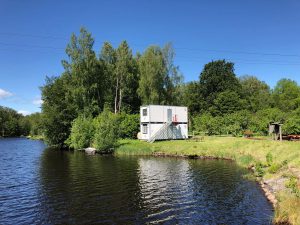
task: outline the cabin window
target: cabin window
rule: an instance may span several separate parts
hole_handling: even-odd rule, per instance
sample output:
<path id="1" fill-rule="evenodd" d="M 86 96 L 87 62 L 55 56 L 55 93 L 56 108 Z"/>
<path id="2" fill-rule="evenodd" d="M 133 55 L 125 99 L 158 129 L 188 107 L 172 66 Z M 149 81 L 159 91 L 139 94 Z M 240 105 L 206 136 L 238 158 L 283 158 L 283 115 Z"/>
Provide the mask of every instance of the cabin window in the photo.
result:
<path id="1" fill-rule="evenodd" d="M 147 134 L 148 128 L 147 124 L 143 124 L 142 127 L 142 132 L 143 134 Z"/>
<path id="2" fill-rule="evenodd" d="M 147 116 L 147 109 L 143 109 L 143 116 Z"/>

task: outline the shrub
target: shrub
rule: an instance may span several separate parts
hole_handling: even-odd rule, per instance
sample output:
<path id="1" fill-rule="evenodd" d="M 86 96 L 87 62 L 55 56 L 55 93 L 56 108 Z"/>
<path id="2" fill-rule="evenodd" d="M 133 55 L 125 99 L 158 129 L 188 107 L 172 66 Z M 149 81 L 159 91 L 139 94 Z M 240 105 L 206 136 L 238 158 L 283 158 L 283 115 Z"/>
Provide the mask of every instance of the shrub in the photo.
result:
<path id="1" fill-rule="evenodd" d="M 140 122 L 139 120 L 140 118 L 138 114 L 127 114 L 123 113 L 120 117 L 120 134 L 119 132 L 120 138 L 125 138 L 136 139 L 137 137 L 137 135 L 140 129 L 140 125 L 139 127 Z"/>
<path id="2" fill-rule="evenodd" d="M 94 137 L 94 130 L 95 130 L 92 117 L 90 116 L 86 117 L 83 115 L 79 115 L 72 123 L 71 132 L 69 137 L 66 142 L 66 144 L 72 148 L 76 149 L 80 149 L 85 148 L 90 146 Z"/>
<path id="3" fill-rule="evenodd" d="M 115 147 L 118 141 L 119 137 L 118 131 L 119 125 L 119 117 L 116 115 L 110 112 L 110 111 L 106 109 L 94 119 L 95 123 L 95 133 L 94 138 L 93 145 L 97 150 L 101 152 L 106 153 L 111 151 L 111 148 Z"/>
<path id="4" fill-rule="evenodd" d="M 256 163 L 255 168 L 255 175 L 258 177 L 263 177 L 265 173 L 264 166 L 262 163 Z"/>
<path id="5" fill-rule="evenodd" d="M 280 169 L 281 169 L 282 165 L 277 163 L 273 163 L 269 168 L 268 170 L 269 172 L 274 174 L 275 173 Z"/>
<path id="6" fill-rule="evenodd" d="M 287 119 L 283 125 L 283 133 L 286 134 L 300 134 L 300 117 L 299 115 L 300 113 L 296 111 L 295 111 L 291 113 L 287 116 Z M 298 111 L 300 111 L 299 109 Z"/>
<path id="7" fill-rule="evenodd" d="M 287 165 L 287 160 L 285 160 L 280 163 L 273 163 L 272 155 L 271 154 L 271 159 L 268 159 L 268 156 L 269 152 L 266 157 L 267 157 L 267 162 L 269 167 L 270 166 L 268 170 L 269 172 L 274 174 L 275 173 L 283 167 Z"/>
<path id="8" fill-rule="evenodd" d="M 195 131 L 200 133 L 203 132 L 208 134 L 209 135 L 218 135 L 224 133 L 223 130 L 223 117 L 219 116 L 214 117 L 210 114 L 204 114 L 194 118 L 193 123 L 193 127 Z"/>
<path id="9" fill-rule="evenodd" d="M 286 184 L 286 187 L 291 189 L 292 193 L 293 193 L 298 197 L 300 197 L 300 190 L 298 186 L 298 179 L 295 177 L 293 176 L 292 175 Z"/>
<path id="10" fill-rule="evenodd" d="M 269 167 L 273 162 L 273 157 L 271 153 L 272 152 L 267 153 L 266 158 L 266 160 Z"/>
<path id="11" fill-rule="evenodd" d="M 250 130 L 245 130 L 244 132 L 244 136 L 247 137 L 253 137 L 253 132 Z"/>

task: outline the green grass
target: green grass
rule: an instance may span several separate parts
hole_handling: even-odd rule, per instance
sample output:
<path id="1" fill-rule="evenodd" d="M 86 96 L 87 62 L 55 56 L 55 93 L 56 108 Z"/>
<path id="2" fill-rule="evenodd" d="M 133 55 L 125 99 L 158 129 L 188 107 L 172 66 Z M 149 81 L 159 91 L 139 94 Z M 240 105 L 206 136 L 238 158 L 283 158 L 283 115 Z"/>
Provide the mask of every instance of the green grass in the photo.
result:
<path id="1" fill-rule="evenodd" d="M 120 141 L 119 145 L 115 151 L 115 154 L 118 155 L 150 155 L 153 153 L 151 149 L 153 146 L 150 144 L 149 143 L 136 140 L 125 139 Z"/>
<path id="2" fill-rule="evenodd" d="M 157 152 L 161 152 L 166 154 L 179 155 L 189 155 L 208 156 L 229 158 L 235 160 L 239 164 L 246 166 L 256 162 L 266 162 L 266 157 L 268 153 L 272 154 L 274 163 L 280 164 L 286 160 L 290 166 L 295 166 L 300 168 L 300 142 L 277 142 L 269 140 L 251 140 L 243 138 L 227 137 L 205 137 L 204 140 L 199 142 L 182 140 L 172 141 L 158 141 L 151 144 L 143 141 L 135 140 L 121 140 L 120 145 L 116 150 L 116 154 L 143 155 L 150 155 Z"/>
<path id="3" fill-rule="evenodd" d="M 286 141 L 280 142 L 266 139 L 262 140 L 252 140 L 243 138 L 227 137 L 205 137 L 203 141 L 196 142 L 196 141 L 179 140 L 175 141 L 158 141 L 151 144 L 143 141 L 135 140 L 122 140 L 115 152 L 116 155 L 150 155 L 156 153 L 160 153 L 168 155 L 200 156 L 204 156 L 231 159 L 235 160 L 237 164 L 243 167 L 248 167 L 254 165 L 260 165 L 261 170 L 259 175 L 269 179 L 280 176 L 285 173 L 289 173 L 289 168 L 295 168 L 300 170 L 300 142 L 290 142 Z M 300 224 L 300 198 L 298 198 L 288 189 L 283 192 L 276 194 L 279 201 L 276 211 L 274 221 L 281 221 L 285 220 L 289 221 L 293 224 Z"/>

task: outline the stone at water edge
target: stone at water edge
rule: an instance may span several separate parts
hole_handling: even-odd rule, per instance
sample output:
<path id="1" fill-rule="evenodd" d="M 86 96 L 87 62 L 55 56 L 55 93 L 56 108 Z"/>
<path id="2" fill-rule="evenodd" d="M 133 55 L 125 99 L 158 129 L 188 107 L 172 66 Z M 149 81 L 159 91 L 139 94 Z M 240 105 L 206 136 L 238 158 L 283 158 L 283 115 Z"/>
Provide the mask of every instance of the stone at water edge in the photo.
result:
<path id="1" fill-rule="evenodd" d="M 89 147 L 85 149 L 85 152 L 88 154 L 95 154 L 96 153 L 96 149 L 91 147 Z"/>

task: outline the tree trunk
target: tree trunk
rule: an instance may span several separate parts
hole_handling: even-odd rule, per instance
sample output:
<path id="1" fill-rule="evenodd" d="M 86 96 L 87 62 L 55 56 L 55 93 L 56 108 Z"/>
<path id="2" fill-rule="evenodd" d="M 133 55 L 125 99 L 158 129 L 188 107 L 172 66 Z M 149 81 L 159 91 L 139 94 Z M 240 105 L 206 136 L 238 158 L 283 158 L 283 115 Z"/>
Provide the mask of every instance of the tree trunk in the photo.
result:
<path id="1" fill-rule="evenodd" d="M 100 112 L 101 108 L 101 101 L 102 103 L 101 99 L 98 86 L 97 87 L 97 94 L 98 104 L 98 108 L 99 112 L 98 113 Z"/>
<path id="2" fill-rule="evenodd" d="M 115 91 L 115 104 L 113 105 L 115 105 L 114 109 L 116 110 L 114 110 L 116 115 L 117 112 L 117 108 L 118 98 L 118 92 L 119 80 L 117 76 L 116 88 Z"/>
<path id="3" fill-rule="evenodd" d="M 118 108 L 118 112 L 121 112 L 121 108 L 122 96 L 122 88 L 123 84 L 122 86 L 123 79 L 123 75 L 122 72 L 120 76 L 119 87 L 119 97 Z"/>
<path id="4" fill-rule="evenodd" d="M 119 112 L 121 112 L 122 96 L 122 90 L 120 87 L 119 94 Z"/>

